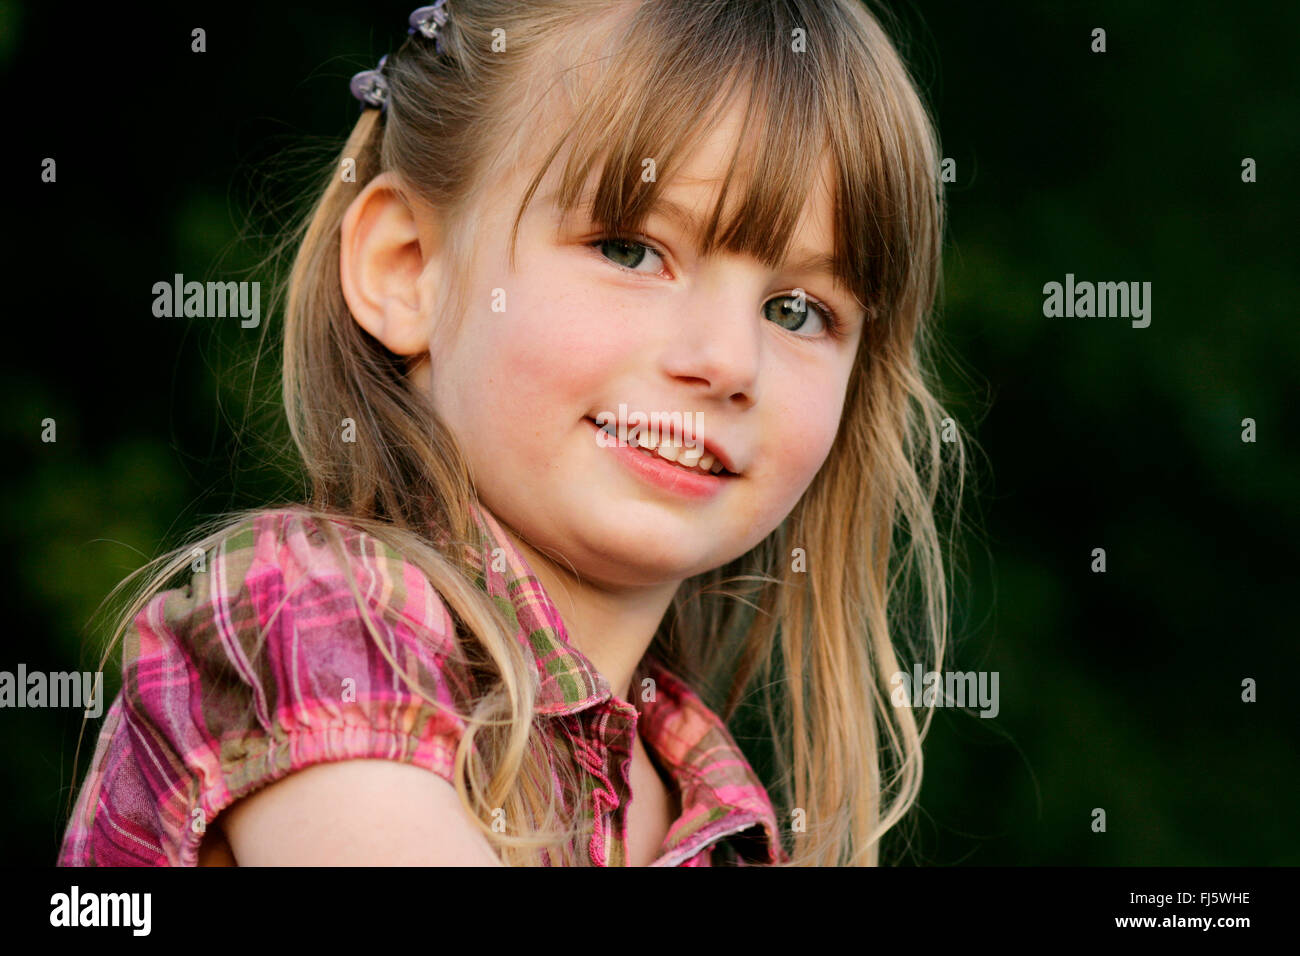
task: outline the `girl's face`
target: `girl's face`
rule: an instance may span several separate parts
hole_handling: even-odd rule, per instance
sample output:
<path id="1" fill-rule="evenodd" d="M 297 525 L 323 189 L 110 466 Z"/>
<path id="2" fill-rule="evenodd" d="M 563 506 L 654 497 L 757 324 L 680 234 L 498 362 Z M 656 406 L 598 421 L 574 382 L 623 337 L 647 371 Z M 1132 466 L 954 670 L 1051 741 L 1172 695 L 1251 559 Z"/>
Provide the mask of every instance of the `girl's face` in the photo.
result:
<path id="1" fill-rule="evenodd" d="M 479 222 L 469 285 L 469 312 L 457 341 L 434 351 L 429 369 L 435 407 L 462 445 L 484 505 L 537 549 L 587 582 L 613 587 L 664 585 L 720 566 L 750 550 L 786 518 L 827 457 L 836 435 L 864 317 L 854 297 L 826 273 L 791 267 L 771 270 L 755 260 L 724 253 L 710 260 L 697 256 L 692 232 L 668 214 L 653 212 L 636 242 L 613 242 L 578 211 L 563 221 L 549 199 L 554 165 L 521 222 L 515 272 L 507 264 L 511 221 L 529 176 L 519 172 Z M 603 445 L 593 421 L 603 412 L 616 417 L 621 407 L 699 424 L 698 439 L 719 449 L 737 475 L 704 480 L 715 487 L 703 495 L 686 493 L 647 476 L 632 457 L 648 453 Z M 697 218 L 710 209 L 724 176 L 739 117 L 733 112 L 663 193 Z M 824 178 L 814 185 L 790 248 L 790 263 L 831 253 L 831 205 Z M 837 338 L 817 302 L 832 306 L 844 327 Z M 794 311 L 796 287 L 806 292 L 806 312 Z"/>

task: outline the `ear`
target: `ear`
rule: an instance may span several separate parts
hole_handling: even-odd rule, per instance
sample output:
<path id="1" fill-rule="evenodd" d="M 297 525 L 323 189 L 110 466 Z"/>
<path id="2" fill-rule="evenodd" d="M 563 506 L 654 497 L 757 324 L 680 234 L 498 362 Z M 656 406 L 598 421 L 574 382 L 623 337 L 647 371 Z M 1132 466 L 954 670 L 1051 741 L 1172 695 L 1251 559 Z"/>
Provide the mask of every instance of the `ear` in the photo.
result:
<path id="1" fill-rule="evenodd" d="M 385 172 L 369 181 L 348 207 L 341 223 L 340 272 L 342 291 L 349 310 L 360 326 L 395 354 L 412 356 L 427 353 L 433 328 L 432 297 L 437 281 L 436 233 L 429 213 L 408 203 L 394 175 Z"/>

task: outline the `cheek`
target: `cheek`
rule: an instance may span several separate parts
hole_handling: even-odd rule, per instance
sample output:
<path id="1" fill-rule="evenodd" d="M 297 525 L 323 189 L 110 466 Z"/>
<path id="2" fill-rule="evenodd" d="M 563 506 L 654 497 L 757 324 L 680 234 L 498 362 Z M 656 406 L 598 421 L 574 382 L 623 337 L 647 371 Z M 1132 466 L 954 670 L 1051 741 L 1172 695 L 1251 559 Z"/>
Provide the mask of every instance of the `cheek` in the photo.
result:
<path id="1" fill-rule="evenodd" d="M 574 291 L 578 283 L 543 279 L 514 290 L 506 316 L 497 315 L 501 331 L 495 338 L 492 356 L 483 356 L 491 362 L 500 381 L 507 383 L 508 398 L 513 404 L 527 403 L 528 414 L 540 422 L 552 420 L 562 427 L 574 425 L 579 417 L 594 409 L 590 403 L 616 401 L 620 397 L 605 395 L 608 386 L 636 349 L 628 328 L 618 321 L 616 307 L 588 288 L 581 296 Z"/>
<path id="2" fill-rule="evenodd" d="M 788 400 L 763 425 L 764 438 L 758 450 L 762 463 L 751 475 L 752 480 L 735 527 L 750 529 L 741 542 L 744 549 L 752 547 L 787 518 L 804 495 L 832 449 L 838 428 L 841 404 L 837 396 L 822 393 L 810 394 L 804 384 L 810 379 L 801 377 L 799 387 L 789 394 L 797 396 Z"/>
<path id="3" fill-rule="evenodd" d="M 495 312 L 487 305 L 468 316 L 458 346 L 439 364 L 438 405 L 473 459 L 501 464 L 515 457 L 526 466 L 553 452 L 553 443 L 570 435 L 585 414 L 598 412 L 597 403 L 616 404 L 625 397 L 608 395 L 609 383 L 637 349 L 630 327 L 619 322 L 619 309 L 590 291 L 576 294 L 577 283 L 563 281 L 557 268 L 553 278 L 519 277 L 506 288 L 506 312 Z M 500 423 L 513 422 L 506 438 Z"/>
<path id="4" fill-rule="evenodd" d="M 769 433 L 774 437 L 769 447 L 784 492 L 783 496 L 791 505 L 801 496 L 829 455 L 837 433 L 842 403 L 840 396 L 820 393 L 806 393 L 787 404 Z"/>

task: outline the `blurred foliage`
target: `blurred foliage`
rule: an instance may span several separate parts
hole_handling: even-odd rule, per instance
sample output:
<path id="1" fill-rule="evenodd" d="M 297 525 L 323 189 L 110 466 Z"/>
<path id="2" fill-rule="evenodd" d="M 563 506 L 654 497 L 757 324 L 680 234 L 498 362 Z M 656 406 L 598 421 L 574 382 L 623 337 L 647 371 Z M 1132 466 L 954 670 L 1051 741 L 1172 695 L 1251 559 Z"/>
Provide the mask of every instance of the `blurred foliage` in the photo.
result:
<path id="1" fill-rule="evenodd" d="M 995 720 L 941 709 L 928 739 L 921 809 L 886 845 L 891 859 L 927 864 L 1300 864 L 1296 822 L 1297 727 L 1281 683 L 1298 665 L 1288 579 L 1300 534 L 1294 361 L 1300 347 L 1293 311 L 1295 200 L 1286 185 L 1297 150 L 1297 86 L 1292 50 L 1300 8 L 1219 3 L 917 3 L 892 5 L 910 38 L 905 49 L 936 112 L 945 156 L 957 159 L 957 182 L 948 187 L 949 229 L 941 326 L 951 407 L 974 432 L 986 460 L 969 503 L 964 566 L 954 597 L 958 644 L 949 668 L 1000 672 L 1001 712 Z M 285 438 L 272 376 L 250 377 L 259 328 L 152 317 L 152 284 L 175 275 L 262 278 L 258 261 L 357 116 L 346 80 L 402 38 L 408 5 L 192 5 L 96 18 L 93 44 L 67 34 L 76 9 L 3 0 L 0 4 L 0 65 L 11 101 L 22 101 L 4 156 L 14 226 L 5 262 L 11 299 L 0 424 L 11 458 L 2 476 L 11 648 L 0 669 L 95 669 L 90 618 L 115 583 L 211 513 L 294 495 L 294 476 L 273 465 Z M 10 822 L 0 829 L 9 862 L 51 863 L 62 831 L 80 715 L 15 709 L 0 722 Z M 1152 281 L 1152 325 L 1134 330 L 1125 319 L 1044 319 L 1041 287 L 1069 273 L 1081 280 Z M 1240 703 L 1242 678 L 1260 681 L 1258 704 Z M 58 160 L 57 185 L 38 182 L 45 156 Z M 1242 157 L 1258 160 L 1258 183 L 1240 182 Z M 190 53 L 190 29 L 206 28 L 208 52 Z M 1090 31 L 1107 29 L 1108 52 L 1089 53 Z M 1107 549 L 1107 574 L 1089 571 L 1093 547 Z M 45 417 L 57 419 L 58 443 L 39 441 Z M 1256 419 L 1258 442 L 1240 442 L 1242 418 Z M 1090 831 L 1094 807 L 1107 810 L 1107 833 Z M 94 743 L 94 724 L 82 744 L 79 780 Z"/>

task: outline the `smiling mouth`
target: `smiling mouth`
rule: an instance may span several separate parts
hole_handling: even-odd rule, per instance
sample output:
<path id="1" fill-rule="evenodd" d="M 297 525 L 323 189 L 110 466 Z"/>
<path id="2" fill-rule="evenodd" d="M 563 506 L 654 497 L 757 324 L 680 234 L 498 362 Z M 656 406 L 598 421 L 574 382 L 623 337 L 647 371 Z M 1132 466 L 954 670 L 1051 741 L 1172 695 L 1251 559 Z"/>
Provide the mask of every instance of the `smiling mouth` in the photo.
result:
<path id="1" fill-rule="evenodd" d="M 708 475 L 719 478 L 735 478 L 736 474 L 728 470 L 712 454 L 705 452 L 700 447 L 693 449 L 689 446 L 679 445 L 666 441 L 657 441 L 646 433 L 643 429 L 637 442 L 626 442 L 643 454 L 671 464 L 689 474 Z M 592 424 L 596 429 L 604 431 L 617 441 L 617 431 L 598 424 L 588 416 L 585 420 Z"/>

